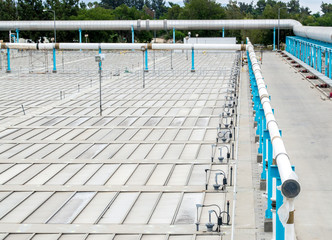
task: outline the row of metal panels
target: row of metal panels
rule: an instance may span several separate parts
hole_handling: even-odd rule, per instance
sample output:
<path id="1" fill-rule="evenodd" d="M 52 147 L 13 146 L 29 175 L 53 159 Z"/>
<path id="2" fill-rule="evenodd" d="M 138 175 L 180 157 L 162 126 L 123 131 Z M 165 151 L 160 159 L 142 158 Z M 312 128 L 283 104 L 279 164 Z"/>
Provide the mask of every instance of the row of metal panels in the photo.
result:
<path id="1" fill-rule="evenodd" d="M 100 119 L 93 117 L 65 117 L 67 116 L 59 117 L 33 117 L 25 121 L 20 123 L 20 125 L 33 126 L 55 126 L 59 127 L 66 126 L 93 126 L 93 124 L 100 124 L 101 120 L 104 126 L 119 126 L 125 127 L 134 126 L 139 127 L 143 126 L 148 127 L 156 126 L 165 127 L 195 126 L 200 127 L 218 127 L 219 121 L 219 117 L 208 117 L 210 116 L 202 117 L 176 117 L 172 116 L 168 117 L 162 117 L 162 115 L 159 117 L 155 116 L 149 117 L 107 117 Z M 75 110 L 84 111 L 100 111 L 94 108 L 80 108 Z M 65 109 L 68 111 L 72 111 L 72 109 Z M 109 122 L 105 122 L 106 119 Z"/>
<path id="2" fill-rule="evenodd" d="M 206 164 L 117 164 L 93 164 L 89 163 L 81 164 L 74 163 L 68 164 L 63 163 L 55 164 L 20 164 L 0 164 L 0 184 L 23 185 L 102 185 L 111 186 L 115 185 L 140 186 L 146 185 L 147 186 L 153 185 L 166 186 L 180 186 L 201 185 L 203 190 L 205 183 L 205 169 L 210 169 L 212 165 Z M 214 165 L 212 169 L 222 169 L 227 175 L 228 169 L 227 165 L 220 166 Z M 212 185 L 214 182 L 214 175 L 212 173 L 209 181 Z M 222 178 L 217 181 L 222 182 Z"/>
<path id="3" fill-rule="evenodd" d="M 131 144 L 127 143 L 117 143 L 109 144 L 105 143 L 95 144 L 84 144 L 68 143 L 64 144 L 50 143 L 25 144 L 0 144 L 0 159 L 46 159 L 48 160 L 63 159 L 69 160 L 74 159 L 92 159 L 103 160 L 110 159 L 114 162 L 119 161 L 123 161 L 127 159 L 135 161 L 142 160 L 155 160 L 156 162 L 164 160 L 175 160 L 192 161 L 199 160 L 204 162 L 208 162 L 211 160 L 212 150 L 211 144 L 190 144 L 176 143 L 172 144 L 166 143 L 135 143 Z M 223 151 L 223 156 L 226 157 L 226 151 Z M 213 156 L 219 156 L 216 151 Z"/>
<path id="4" fill-rule="evenodd" d="M 33 234 L 18 234 L 13 233 L 9 234 L 0 234 L 0 239 L 7 240 L 221 240 L 221 236 L 201 235 L 155 235 L 151 234 L 147 235 L 147 234 L 140 235 L 130 234 L 132 235 L 124 234 L 115 234 L 117 235 L 111 234 L 49 234 L 51 233 L 45 234 L 41 233 Z"/>
<path id="5" fill-rule="evenodd" d="M 0 132 L 0 140 L 13 140 L 20 141 L 24 140 L 34 141 L 57 141 L 55 140 L 64 141 L 62 140 L 78 142 L 77 141 L 93 142 L 102 141 L 100 142 L 117 141 L 147 141 L 154 140 L 171 142 L 174 141 L 211 141 L 215 140 L 218 125 L 214 128 L 193 128 L 189 127 L 175 128 L 144 128 L 137 126 L 134 128 L 118 128 L 102 127 L 98 126 L 86 128 L 87 127 L 82 126 L 74 128 L 65 127 L 59 128 L 48 127 L 34 128 L 30 127 L 18 128 L 8 128 Z"/>
<path id="6" fill-rule="evenodd" d="M 213 204 L 217 201 L 219 205 L 225 207 L 226 197 L 225 193 L 181 192 L 0 192 L 1 199 L 0 206 L 0 223 L 14 223 L 35 224 L 39 223 L 56 224 L 160 224 L 193 224 L 197 221 L 196 208 L 196 204 Z M 199 210 L 199 216 L 200 222 L 204 223 L 208 222 L 208 210 L 205 208 Z"/>

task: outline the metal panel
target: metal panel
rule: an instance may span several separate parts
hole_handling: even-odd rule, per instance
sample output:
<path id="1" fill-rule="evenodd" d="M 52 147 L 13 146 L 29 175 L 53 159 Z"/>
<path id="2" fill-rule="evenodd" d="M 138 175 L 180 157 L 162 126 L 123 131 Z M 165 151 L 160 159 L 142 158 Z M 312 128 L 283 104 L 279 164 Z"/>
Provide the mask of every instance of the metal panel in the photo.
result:
<path id="1" fill-rule="evenodd" d="M 87 185 L 104 185 L 105 183 L 109 178 L 116 170 L 119 166 L 119 164 L 104 164 L 91 178 L 86 184 Z"/>
<path id="2" fill-rule="evenodd" d="M 141 193 L 125 220 L 124 224 L 145 224 L 148 220 L 159 196 L 159 193 Z"/>
<path id="3" fill-rule="evenodd" d="M 186 185 L 187 179 L 191 169 L 191 165 L 176 165 L 168 182 L 167 185 L 171 186 L 176 185 L 180 185 L 184 186 Z"/>
<path id="4" fill-rule="evenodd" d="M 71 192 L 56 192 L 42 205 L 23 222 L 26 223 L 45 223 L 52 215 L 56 213 L 57 209 L 58 211 L 62 205 L 68 200 L 69 200 L 73 193 Z"/>
<path id="5" fill-rule="evenodd" d="M 168 164 L 158 164 L 153 173 L 146 184 L 147 185 L 164 185 L 168 177 L 173 166 L 174 165 Z"/>
<path id="6" fill-rule="evenodd" d="M 178 213 L 175 220 L 175 224 L 194 224 L 196 220 L 196 204 L 201 204 L 202 202 L 203 197 L 203 193 L 185 193 L 182 200 Z"/>
<path id="7" fill-rule="evenodd" d="M 149 222 L 151 224 L 170 224 L 172 220 L 179 202 L 181 195 L 180 193 L 163 193 L 163 194 L 151 218 Z"/>
<path id="8" fill-rule="evenodd" d="M 132 193 L 120 193 L 118 196 L 104 215 L 99 222 L 100 223 L 111 223 L 115 224 L 118 223 L 118 224 L 122 222 L 138 196 L 139 193 L 135 192 L 130 192 Z"/>
<path id="9" fill-rule="evenodd" d="M 86 207 L 78 216 L 74 221 L 73 223 L 87 223 L 94 224 L 101 215 L 106 209 L 108 205 L 112 200 L 116 194 L 116 192 L 99 192 L 91 201 Z"/>
<path id="10" fill-rule="evenodd" d="M 78 192 L 47 222 L 50 223 L 57 223 L 61 224 L 67 223 L 71 223 L 75 218 L 84 208 L 89 202 L 95 194 L 94 192 Z"/>
<path id="11" fill-rule="evenodd" d="M 0 222 L 5 223 L 19 223 L 21 222 L 36 209 L 38 208 L 40 204 L 41 204 L 52 195 L 52 192 L 35 192 L 28 198 L 9 213 L 4 217 L 2 218 Z"/>
<path id="12" fill-rule="evenodd" d="M 1 218 L 6 214 L 13 208 L 17 206 L 17 205 L 31 194 L 30 192 L 14 192 L 0 202 L 0 218 Z"/>

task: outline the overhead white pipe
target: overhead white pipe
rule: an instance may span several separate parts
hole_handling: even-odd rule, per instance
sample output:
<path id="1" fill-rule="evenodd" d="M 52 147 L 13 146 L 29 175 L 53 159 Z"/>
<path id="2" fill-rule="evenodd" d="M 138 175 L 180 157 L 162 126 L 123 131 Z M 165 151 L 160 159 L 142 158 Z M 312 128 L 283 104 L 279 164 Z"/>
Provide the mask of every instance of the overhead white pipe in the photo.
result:
<path id="1" fill-rule="evenodd" d="M 147 49 L 154 50 L 189 50 L 193 49 L 198 50 L 241 50 L 246 51 L 246 45 L 242 44 L 161 44 L 139 43 L 55 43 L 1 43 L 1 49 L 15 49 L 38 50 L 52 50 L 53 48 L 63 50 L 77 50 L 81 49 L 88 50 L 133 50 L 143 50 Z"/>
<path id="2" fill-rule="evenodd" d="M 93 20 L 71 21 L 56 21 L 57 30 L 65 31 L 72 30 L 86 30 L 90 31 L 101 30 L 131 30 L 132 25 L 135 30 L 170 30 L 174 29 L 181 30 L 199 30 L 244 29 L 272 29 L 278 27 L 278 19 L 264 19 L 218 20 L 165 20 Z M 292 29 L 296 35 L 313 39 L 332 43 L 332 27 L 310 27 L 304 26 L 298 21 L 291 19 L 280 19 L 280 29 Z M 0 31 L 8 31 L 18 29 L 22 31 L 53 31 L 54 27 L 54 21 L 0 21 Z"/>

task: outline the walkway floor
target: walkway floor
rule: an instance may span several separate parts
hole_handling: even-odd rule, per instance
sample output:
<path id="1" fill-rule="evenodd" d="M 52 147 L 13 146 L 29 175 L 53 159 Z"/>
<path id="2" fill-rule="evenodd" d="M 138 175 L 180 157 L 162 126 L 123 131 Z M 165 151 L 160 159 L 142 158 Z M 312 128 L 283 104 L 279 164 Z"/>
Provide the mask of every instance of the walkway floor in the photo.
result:
<path id="1" fill-rule="evenodd" d="M 320 92 L 313 88 L 311 84 L 306 80 L 294 69 L 289 66 L 284 59 L 275 53 L 265 53 L 262 67 L 263 75 L 267 84 L 269 93 L 272 99 L 272 106 L 275 110 L 275 115 L 279 126 L 283 133 L 283 139 L 292 163 L 296 167 L 296 171 L 300 181 L 302 190 L 295 204 L 296 211 L 295 218 L 295 227 L 297 239 L 301 240 L 306 239 L 330 239 L 332 234 L 332 207 L 331 203 L 332 191 L 331 178 L 332 166 L 329 161 L 332 154 L 332 102 L 328 100 L 322 100 Z"/>

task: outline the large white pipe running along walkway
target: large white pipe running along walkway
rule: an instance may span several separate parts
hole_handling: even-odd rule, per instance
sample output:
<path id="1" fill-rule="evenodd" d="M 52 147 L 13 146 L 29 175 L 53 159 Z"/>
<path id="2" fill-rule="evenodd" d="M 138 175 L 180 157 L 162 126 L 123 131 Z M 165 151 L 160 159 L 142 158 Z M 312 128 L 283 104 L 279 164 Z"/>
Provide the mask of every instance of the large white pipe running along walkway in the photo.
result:
<path id="1" fill-rule="evenodd" d="M 247 41 L 247 47 L 249 52 L 249 56 L 252 63 L 252 67 L 255 77 L 257 83 L 257 87 L 266 120 L 266 125 L 270 135 L 273 148 L 274 156 L 278 169 L 280 177 L 282 184 L 280 189 L 282 194 L 284 198 L 283 206 L 279 208 L 278 214 L 281 222 L 285 225 L 285 239 L 295 239 L 294 224 L 288 224 L 287 222 L 289 217 L 294 211 L 294 198 L 297 197 L 301 190 L 297 175 L 295 173 L 292 169 L 289 157 L 287 153 L 282 139 L 280 135 L 279 128 L 274 116 L 270 102 L 269 95 L 267 91 L 265 82 L 264 82 L 260 66 L 255 53 L 254 48 L 248 38 Z"/>
<path id="2" fill-rule="evenodd" d="M 280 22 L 276 19 L 268 19 L 250 20 L 246 19 L 236 20 L 168 20 L 103 20 L 65 21 L 56 21 L 56 29 L 61 31 L 76 30 L 129 30 L 133 29 L 138 31 L 143 30 L 169 30 L 173 29 L 182 30 L 210 30 L 233 29 L 271 29 L 280 27 L 280 29 L 292 29 L 295 35 L 308 38 L 332 43 L 332 27 L 312 27 L 304 26 L 298 21 L 291 19 L 281 19 Z M 20 30 L 21 31 L 54 31 L 54 21 L 0 21 L 0 31 Z"/>

